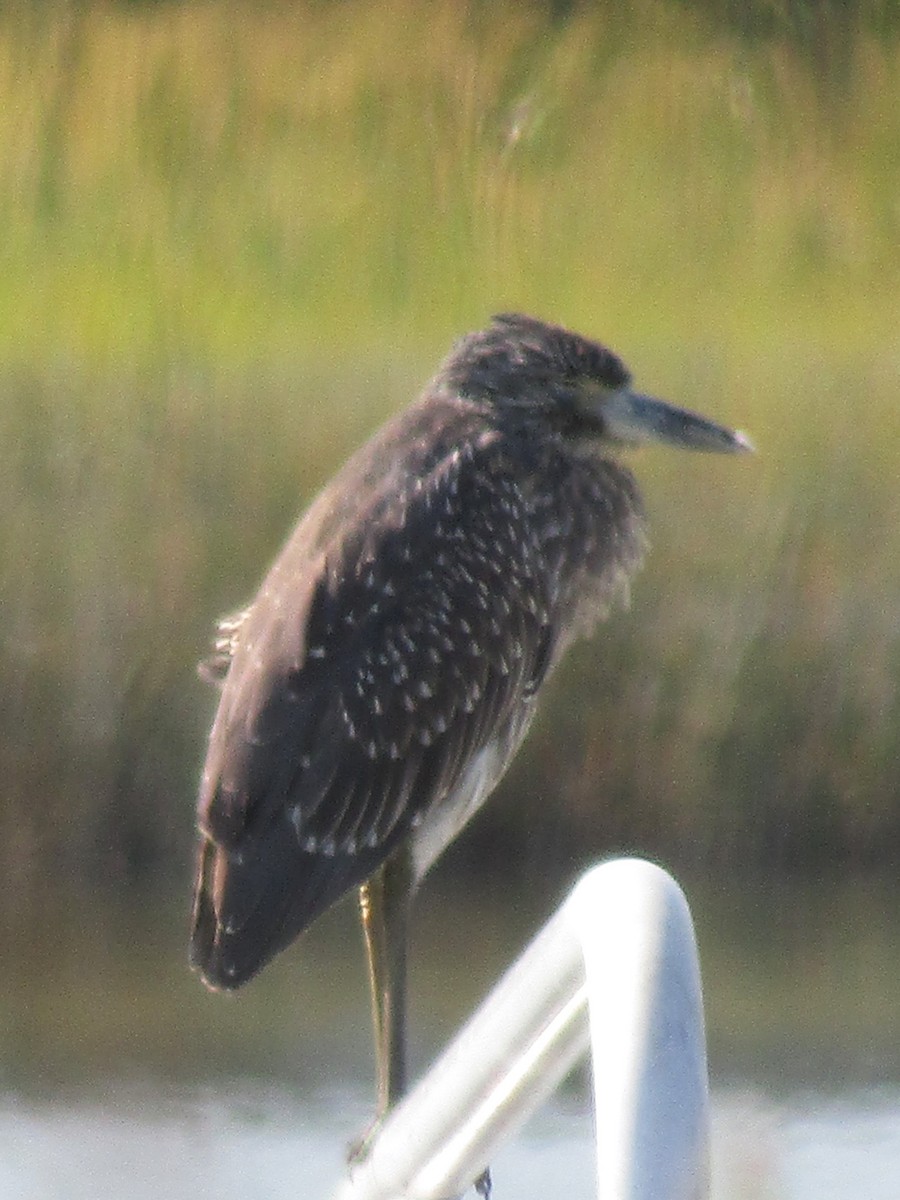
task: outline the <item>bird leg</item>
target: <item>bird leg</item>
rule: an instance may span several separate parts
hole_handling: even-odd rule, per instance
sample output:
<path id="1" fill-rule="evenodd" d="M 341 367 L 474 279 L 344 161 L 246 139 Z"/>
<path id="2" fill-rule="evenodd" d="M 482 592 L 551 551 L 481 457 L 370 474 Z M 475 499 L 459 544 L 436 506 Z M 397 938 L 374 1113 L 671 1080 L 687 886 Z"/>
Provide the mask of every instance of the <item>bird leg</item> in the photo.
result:
<path id="1" fill-rule="evenodd" d="M 378 870 L 360 889 L 360 908 L 367 953 L 372 1003 L 377 1080 L 376 1125 L 402 1096 L 407 1088 L 406 1021 L 406 984 L 408 921 L 413 888 L 413 878 L 409 854 L 402 849 Z"/>
<path id="2" fill-rule="evenodd" d="M 374 1122 L 350 1149 L 350 1163 L 363 1159 L 385 1116 L 407 1091 L 407 1041 L 406 1037 L 407 959 L 409 915 L 416 884 L 410 853 L 401 847 L 359 890 L 360 909 L 368 961 L 374 1031 L 377 1083 L 377 1107 Z M 485 1168 L 474 1183 L 475 1192 L 485 1200 L 490 1200 L 492 1188 L 490 1168 Z"/>

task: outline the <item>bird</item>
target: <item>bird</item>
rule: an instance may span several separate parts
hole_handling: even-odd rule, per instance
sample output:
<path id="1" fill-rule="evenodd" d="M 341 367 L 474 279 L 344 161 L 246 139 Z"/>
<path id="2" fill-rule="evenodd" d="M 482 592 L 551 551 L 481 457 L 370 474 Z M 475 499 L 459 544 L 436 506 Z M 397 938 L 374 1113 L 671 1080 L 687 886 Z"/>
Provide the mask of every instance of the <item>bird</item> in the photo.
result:
<path id="1" fill-rule="evenodd" d="M 495 788 L 532 723 L 539 694 L 569 646 L 624 600 L 646 548 L 646 516 L 635 476 L 619 457 L 620 450 L 651 440 L 687 449 L 734 453 L 753 449 L 746 435 L 632 389 L 632 375 L 619 357 L 601 343 L 533 317 L 507 312 L 458 340 L 418 400 L 390 421 L 346 462 L 301 518 L 248 607 L 221 623 L 207 673 L 222 686 L 201 780 L 198 805 L 199 850 L 192 919 L 190 960 L 210 988 L 229 990 L 244 984 L 345 893 L 358 889 L 371 988 L 377 1075 L 376 1125 L 407 1089 L 406 1016 L 407 933 L 411 901 L 426 872 Z"/>

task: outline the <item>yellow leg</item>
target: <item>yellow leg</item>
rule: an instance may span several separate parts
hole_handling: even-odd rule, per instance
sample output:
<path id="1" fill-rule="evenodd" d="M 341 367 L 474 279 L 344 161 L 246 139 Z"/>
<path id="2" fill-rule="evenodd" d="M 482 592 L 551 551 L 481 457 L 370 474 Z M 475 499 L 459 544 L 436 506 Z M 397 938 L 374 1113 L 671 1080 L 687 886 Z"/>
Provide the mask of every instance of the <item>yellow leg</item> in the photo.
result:
<path id="1" fill-rule="evenodd" d="M 408 855 L 402 849 L 360 888 L 360 908 L 367 953 L 372 1004 L 377 1082 L 376 1123 L 401 1098 L 407 1087 L 406 1018 L 406 978 L 408 921 L 412 890 L 412 876 Z"/>
<path id="2" fill-rule="evenodd" d="M 362 1159 L 382 1119 L 404 1094 L 408 1085 L 406 1025 L 408 922 L 414 884 L 409 856 L 402 849 L 359 889 L 360 909 L 367 953 L 372 1004 L 377 1082 L 377 1108 L 374 1124 L 350 1150 L 350 1163 Z M 486 1168 L 474 1183 L 475 1191 L 485 1200 L 491 1200 L 491 1172 Z"/>

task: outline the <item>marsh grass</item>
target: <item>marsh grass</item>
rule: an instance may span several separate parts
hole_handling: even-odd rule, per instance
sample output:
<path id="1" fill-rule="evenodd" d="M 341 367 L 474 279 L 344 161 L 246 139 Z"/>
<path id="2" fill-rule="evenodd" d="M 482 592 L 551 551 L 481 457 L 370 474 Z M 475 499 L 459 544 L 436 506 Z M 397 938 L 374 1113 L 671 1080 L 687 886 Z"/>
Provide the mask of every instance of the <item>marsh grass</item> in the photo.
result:
<path id="1" fill-rule="evenodd" d="M 761 449 L 755 462 L 725 463 L 651 453 L 637 463 L 653 519 L 653 552 L 629 612 L 573 657 L 482 836 L 530 845 L 555 837 L 561 857 L 622 845 L 719 868 L 892 860 L 900 825 L 895 792 L 900 723 L 898 436 L 900 233 L 900 46 L 861 6 L 851 29 L 832 14 L 804 42 L 773 29 L 751 38 L 719 25 L 714 12 L 658 3 L 578 8 L 554 20 L 536 6 L 350 2 L 345 4 L 14 5 L 0 11 L 0 501 L 2 508 L 2 856 L 27 897 L 47 872 L 105 873 L 184 864 L 190 843 L 191 795 L 212 700 L 192 678 L 212 617 L 245 601 L 298 511 L 347 452 L 425 380 L 451 337 L 501 308 L 528 309 L 602 335 L 629 359 L 644 386 L 748 428 Z"/>

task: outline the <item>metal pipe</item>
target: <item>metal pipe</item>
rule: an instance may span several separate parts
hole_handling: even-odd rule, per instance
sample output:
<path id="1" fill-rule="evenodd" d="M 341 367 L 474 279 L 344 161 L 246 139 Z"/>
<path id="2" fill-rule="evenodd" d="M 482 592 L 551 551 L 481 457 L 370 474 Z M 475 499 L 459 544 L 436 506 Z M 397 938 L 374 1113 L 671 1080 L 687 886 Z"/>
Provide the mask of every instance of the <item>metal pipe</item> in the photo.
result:
<path id="1" fill-rule="evenodd" d="M 600 1200 L 700 1200 L 707 1195 L 708 1099 L 699 968 L 689 908 L 679 887 L 665 871 L 641 860 L 627 859 L 600 864 L 585 874 L 560 909 L 511 967 L 422 1080 L 384 1122 L 362 1162 L 353 1164 L 334 1200 L 446 1200 L 462 1193 L 489 1161 L 496 1147 L 527 1119 L 590 1046 L 592 1051 Z"/>

